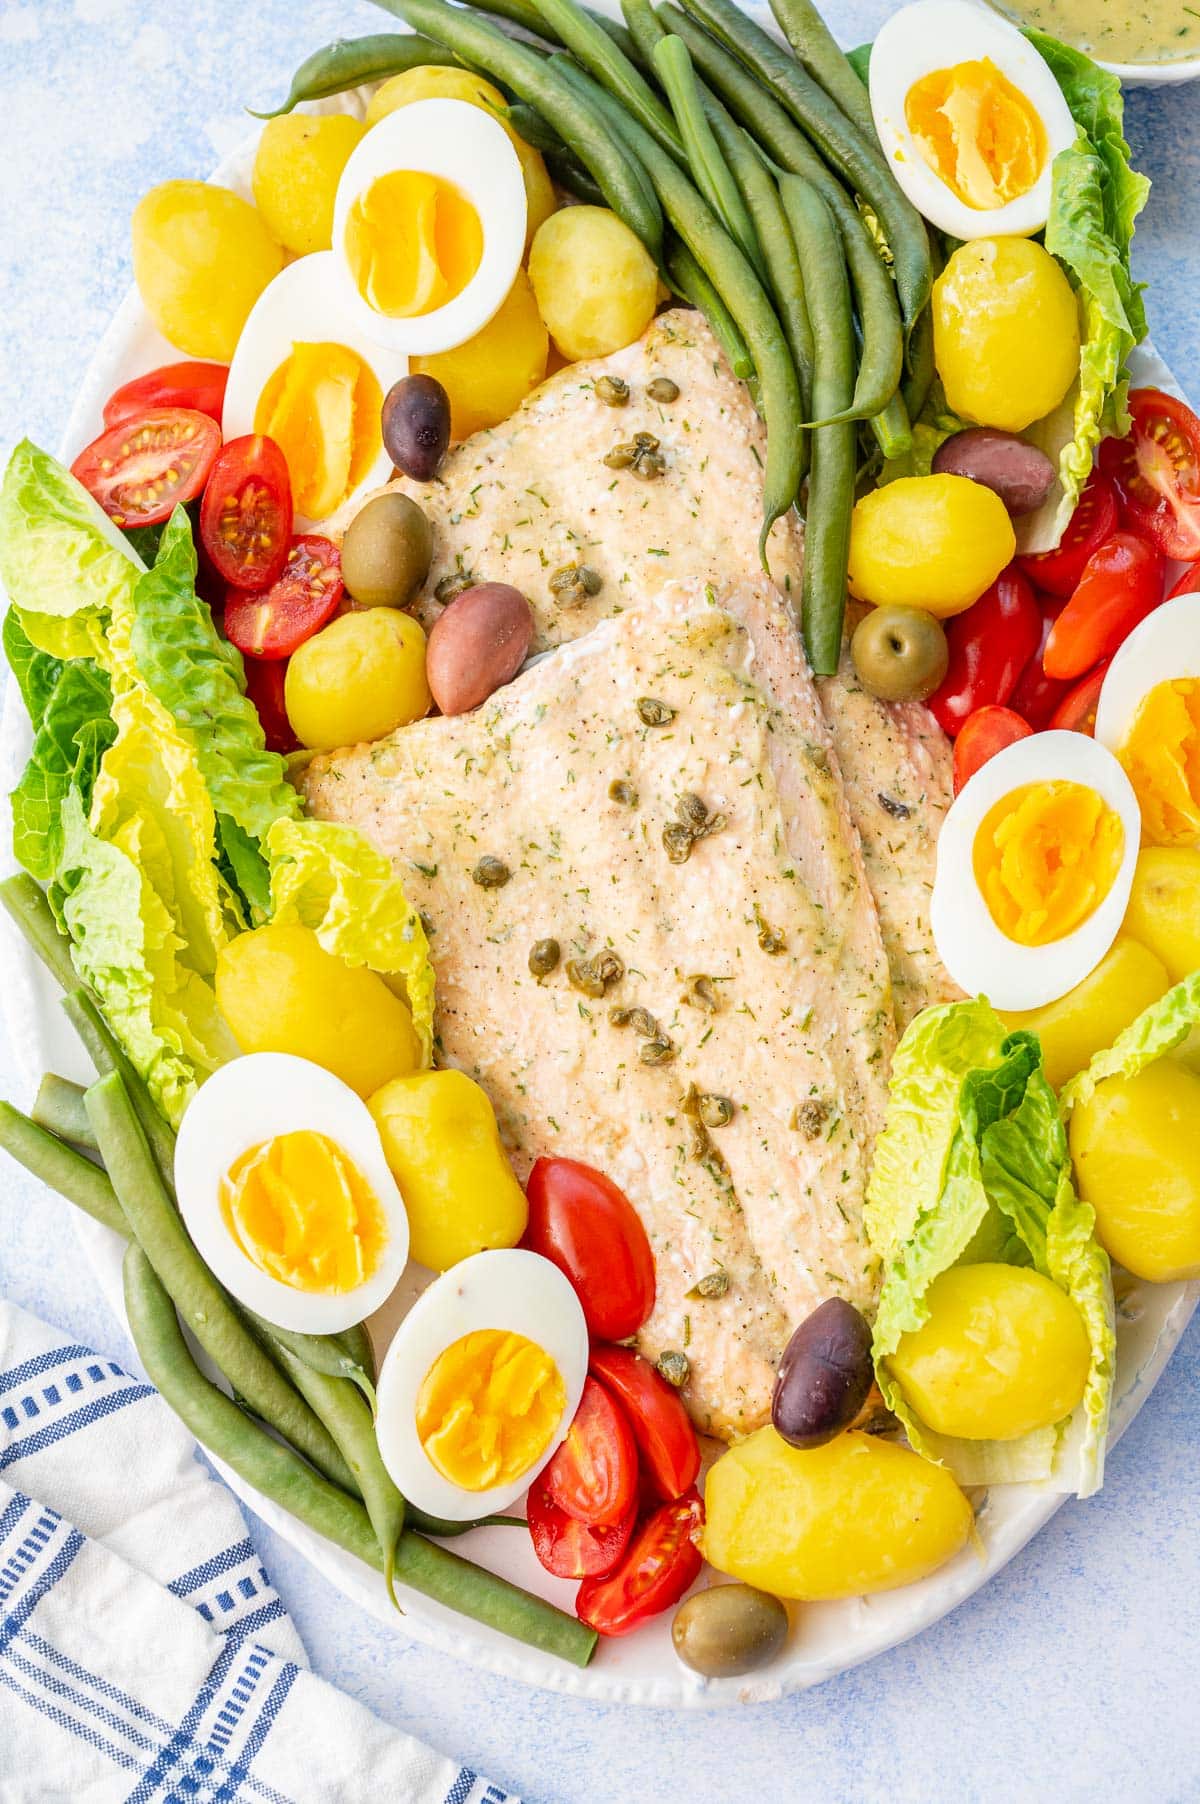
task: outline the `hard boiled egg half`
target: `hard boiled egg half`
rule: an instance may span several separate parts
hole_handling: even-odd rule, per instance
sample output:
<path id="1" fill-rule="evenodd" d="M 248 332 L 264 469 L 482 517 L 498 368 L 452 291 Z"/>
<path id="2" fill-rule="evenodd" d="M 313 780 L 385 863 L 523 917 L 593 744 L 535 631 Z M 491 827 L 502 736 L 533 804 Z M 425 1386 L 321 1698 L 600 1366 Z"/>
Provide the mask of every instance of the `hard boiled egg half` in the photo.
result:
<path id="1" fill-rule="evenodd" d="M 1137 801 L 1129 780 L 1112 752 L 1080 733 L 1054 731 L 1035 734 L 1002 750 L 972 776 L 952 805 L 940 832 L 930 920 L 939 955 L 953 980 L 969 994 L 984 994 L 1001 1011 L 1026 1010 L 1058 999 L 1090 973 L 1112 945 L 1126 911 L 1139 846 L 1140 826 Z"/>
<path id="2" fill-rule="evenodd" d="M 381 1456 L 395 1484 L 413 1504 L 429 1513 L 460 1522 L 507 1507 L 521 1496 L 561 1443 L 579 1405 L 587 1370 L 588 1338 L 583 1310 L 570 1283 L 554 1265 L 536 1253 L 516 1249 L 489 1251 L 467 1258 L 433 1282 L 400 1324 L 379 1374 L 376 1430 Z"/>
<path id="3" fill-rule="evenodd" d="M 224 406 L 223 429 L 227 440 L 255 432 L 275 439 L 287 462 L 300 530 L 320 525 L 351 499 L 383 486 L 392 476 L 392 462 L 383 447 L 381 405 L 390 387 L 408 372 L 404 355 L 373 340 L 356 318 L 341 289 L 331 251 L 304 257 L 285 268 L 265 289 L 246 321 L 231 364 Z"/>
<path id="4" fill-rule="evenodd" d="M 477 334 L 497 312 L 513 286 L 524 250 L 527 204 L 522 167 L 511 139 L 497 120 L 477 106 L 449 98 L 430 98 L 399 108 L 376 124 L 355 148 L 341 177 L 335 204 L 333 244 L 343 292 L 360 330 L 396 351 L 426 355 L 451 349 Z"/>
<path id="5" fill-rule="evenodd" d="M 214 1274 L 237 1299 L 276 1326 L 303 1332 L 335 1333 L 361 1321 L 388 1298 L 408 1262 L 408 1218 L 366 1104 L 336 1076 L 303 1058 L 281 1053 L 256 1053 L 237 1058 L 219 1069 L 202 1087 L 184 1115 L 176 1145 L 175 1178 L 180 1209 L 192 1240 Z"/>
<path id="6" fill-rule="evenodd" d="M 947 234 L 963 240 L 996 235 L 1030 235 L 1045 226 L 1049 214 L 1052 159 L 1075 142 L 1078 131 L 1055 77 L 1031 43 L 1011 24 L 967 0 L 916 0 L 887 19 L 872 47 L 869 81 L 871 107 L 882 148 L 903 191 L 922 215 Z"/>
<path id="7" fill-rule="evenodd" d="M 1187 593 L 1167 602 L 1144 619 L 1119 648 L 1104 680 L 1097 709 L 1095 737 L 1115 754 L 1130 779 L 1140 807 L 1144 843 L 1160 847 L 1200 847 L 1200 593 Z"/>

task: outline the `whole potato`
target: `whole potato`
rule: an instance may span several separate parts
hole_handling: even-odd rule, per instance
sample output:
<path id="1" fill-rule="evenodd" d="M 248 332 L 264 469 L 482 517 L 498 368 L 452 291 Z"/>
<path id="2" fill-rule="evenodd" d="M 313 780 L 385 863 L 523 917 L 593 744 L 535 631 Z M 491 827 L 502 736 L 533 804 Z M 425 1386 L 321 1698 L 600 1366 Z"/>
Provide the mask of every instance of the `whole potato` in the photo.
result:
<path id="1" fill-rule="evenodd" d="M 293 730 L 303 746 L 317 752 L 379 739 L 424 716 L 429 710 L 430 694 L 425 672 L 425 634 L 417 621 L 393 608 L 379 607 L 339 616 L 300 646 L 289 661 L 285 681 L 285 706 Z"/>
<path id="2" fill-rule="evenodd" d="M 1200 967 L 1200 850 L 1181 847 L 1144 847 L 1138 856 L 1133 885 L 1123 929 L 1150 949 L 1165 965 L 1171 984 L 1178 983 Z"/>
<path id="3" fill-rule="evenodd" d="M 1012 1030 L 1025 1029 L 1039 1035 L 1046 1077 L 1056 1090 L 1085 1067 L 1096 1053 L 1110 1046 L 1122 1031 L 1169 989 L 1167 966 L 1147 945 L 1123 933 L 1117 937 L 1107 954 L 1087 977 L 1061 998 L 1029 1011 L 1000 1011 L 1002 1021 Z"/>
<path id="4" fill-rule="evenodd" d="M 509 417 L 545 376 L 550 341 L 527 273 L 519 269 L 511 290 L 495 316 L 476 334 L 451 350 L 411 358 L 411 371 L 434 377 L 445 390 L 450 400 L 452 441 L 459 442 L 482 429 L 497 425 Z"/>
<path id="5" fill-rule="evenodd" d="M 301 256 L 327 250 L 331 247 L 335 198 L 339 180 L 353 150 L 365 134 L 365 124 L 347 115 L 315 116 L 297 113 L 268 120 L 258 144 L 253 173 L 254 200 L 271 233 L 290 251 Z"/>
<path id="6" fill-rule="evenodd" d="M 999 497 L 989 489 L 960 475 L 944 474 L 899 478 L 863 496 L 854 507 L 851 525 L 848 578 L 851 594 L 878 607 L 888 605 L 922 609 L 942 620 L 961 612 L 978 600 L 1015 555 L 1016 541 L 1013 525 Z"/>
<path id="7" fill-rule="evenodd" d="M 708 1473 L 705 1489 L 704 1553 L 715 1569 L 776 1596 L 810 1601 L 862 1595 L 904 1585 L 925 1577 L 955 1555 L 965 1544 L 972 1526 L 971 1506 L 949 1471 L 896 1444 L 851 1429 L 819 1447 L 803 1450 L 789 1447 L 772 1427 L 765 1427 L 722 1453 Z"/>
<path id="8" fill-rule="evenodd" d="M 558 349 L 568 361 L 607 355 L 635 341 L 648 326 L 657 304 L 658 278 L 652 258 L 630 228 L 610 210 L 592 205 L 563 208 L 544 222 L 534 237 L 527 266 L 540 313 Z"/>
<path id="9" fill-rule="evenodd" d="M 1200 1138 L 1195 1130 L 1200 1117 L 1200 1078 L 1174 1058 L 1164 1056 L 1132 1077 L 1115 1076 L 1101 1081 L 1090 1098 L 1077 1104 L 1070 1118 L 1069 1139 L 1080 1196 L 1096 1210 L 1096 1236 L 1110 1256 L 1139 1278 L 1158 1283 L 1200 1277 Z"/>
<path id="10" fill-rule="evenodd" d="M 171 180 L 150 189 L 135 209 L 132 223 L 134 276 L 143 302 L 156 327 L 171 344 L 192 357 L 230 362 L 251 308 L 283 266 L 284 254 L 256 209 L 230 190 L 199 181 Z"/>
<path id="11" fill-rule="evenodd" d="M 444 715 L 462 714 L 475 708 L 515 676 L 527 656 L 535 625 L 528 601 L 517 589 L 502 583 L 484 583 L 464 591 L 449 604 L 430 632 L 425 669 L 434 701 Z"/>

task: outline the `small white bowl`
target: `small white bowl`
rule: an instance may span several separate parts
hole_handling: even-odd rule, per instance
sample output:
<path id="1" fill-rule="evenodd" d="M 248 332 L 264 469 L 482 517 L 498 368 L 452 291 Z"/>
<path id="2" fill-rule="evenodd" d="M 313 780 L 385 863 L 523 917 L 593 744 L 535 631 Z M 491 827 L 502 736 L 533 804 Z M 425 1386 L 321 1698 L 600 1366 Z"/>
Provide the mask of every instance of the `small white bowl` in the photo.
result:
<path id="1" fill-rule="evenodd" d="M 1200 78 L 1200 55 L 1175 62 L 1153 63 L 1123 63 L 1107 61 L 1098 57 L 1091 58 L 1099 67 L 1116 76 L 1127 86 L 1174 85 Z M 975 0 L 979 4 L 1003 17 L 1020 28 L 1022 21 L 1014 18 L 998 0 Z"/>

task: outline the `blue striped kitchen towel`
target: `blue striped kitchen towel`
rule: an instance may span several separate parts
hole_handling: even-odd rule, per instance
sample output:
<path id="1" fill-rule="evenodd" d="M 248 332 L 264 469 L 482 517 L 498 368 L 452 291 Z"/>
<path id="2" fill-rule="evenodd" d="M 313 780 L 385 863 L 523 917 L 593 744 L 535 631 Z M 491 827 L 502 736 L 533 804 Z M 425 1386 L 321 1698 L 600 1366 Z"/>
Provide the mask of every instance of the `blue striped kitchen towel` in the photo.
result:
<path id="1" fill-rule="evenodd" d="M 147 1383 L 0 1300 L 0 1804 L 366 1804 L 517 1804 L 510 1794 L 391 1728 L 308 1671 L 298 1637 L 253 1548 L 235 1498 L 196 1458 L 195 1442 Z"/>

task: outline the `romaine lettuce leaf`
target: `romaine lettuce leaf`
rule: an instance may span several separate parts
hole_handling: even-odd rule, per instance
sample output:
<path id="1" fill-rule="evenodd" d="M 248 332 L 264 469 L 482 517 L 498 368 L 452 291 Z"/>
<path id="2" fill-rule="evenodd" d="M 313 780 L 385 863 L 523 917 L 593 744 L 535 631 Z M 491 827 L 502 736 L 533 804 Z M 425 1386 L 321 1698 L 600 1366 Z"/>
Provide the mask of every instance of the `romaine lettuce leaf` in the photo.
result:
<path id="1" fill-rule="evenodd" d="M 34 732 L 40 727 L 45 710 L 63 668 L 62 660 L 41 651 L 29 639 L 17 610 L 10 606 L 5 615 L 2 637 L 4 654 L 15 678 Z"/>
<path id="2" fill-rule="evenodd" d="M 66 468 L 26 439 L 15 448 L 0 486 L 0 578 L 13 605 L 34 620 L 25 630 L 33 643 L 60 656 L 81 655 L 42 642 L 55 631 L 53 621 L 73 622 L 76 639 L 81 630 L 94 631 L 122 600 L 128 600 L 142 564 L 122 534 Z"/>
<path id="3" fill-rule="evenodd" d="M 1115 1346 L 1108 1260 L 1095 1241 L 1093 1212 L 1072 1191 L 1070 1158 L 1053 1092 L 1045 1078 L 1035 1035 L 1008 1032 L 985 1001 L 967 1001 L 927 1011 L 913 1022 L 897 1050 L 887 1121 L 879 1140 L 867 1198 L 866 1226 L 885 1267 L 873 1346 L 880 1389 L 918 1450 L 949 1465 L 962 1482 L 973 1484 L 1039 1480 L 1086 1495 L 1100 1484 Z M 934 1279 L 952 1265 L 984 1260 L 1033 1265 L 1073 1297 L 1088 1329 L 1093 1355 L 1084 1399 L 1071 1422 L 1008 1442 L 968 1442 L 935 1435 L 912 1414 L 887 1365 L 902 1335 L 928 1319 L 927 1292 Z"/>
<path id="4" fill-rule="evenodd" d="M 270 869 L 271 910 L 274 921 L 304 924 L 314 931 L 324 948 L 352 965 L 366 965 L 385 977 L 401 978 L 427 1063 L 432 1061 L 434 974 L 427 938 L 419 914 L 409 901 L 389 861 L 350 827 L 305 818 L 277 821 L 266 836 L 265 849 Z"/>
<path id="5" fill-rule="evenodd" d="M 1060 1095 L 1059 1106 L 1064 1120 L 1068 1118 L 1076 1105 L 1090 1100 L 1099 1082 L 1114 1076 L 1132 1077 L 1159 1058 L 1178 1050 L 1200 1024 L 1200 971 L 1192 973 L 1144 1011 L 1118 1037 L 1111 1047 L 1096 1054 L 1085 1069 L 1069 1081 Z"/>
<path id="6" fill-rule="evenodd" d="M 42 707 L 29 761 L 11 798 L 14 855 L 31 874 L 45 883 L 54 875 L 61 850 L 61 804 L 69 789 L 77 789 L 85 811 L 89 806 L 101 756 L 117 732 L 110 718 L 111 692 L 106 675 L 88 660 L 61 664 L 47 660 L 60 673 Z"/>
<path id="7" fill-rule="evenodd" d="M 133 595 L 129 647 L 137 675 L 169 713 L 190 744 L 216 811 L 230 819 L 250 841 L 261 841 L 276 819 L 299 817 L 303 809 L 297 793 L 286 780 L 283 759 L 267 750 L 257 710 L 246 696 L 240 654 L 217 635 L 209 609 L 195 594 L 196 559 L 188 515 L 179 507 L 165 530 L 155 567 L 140 579 Z"/>

